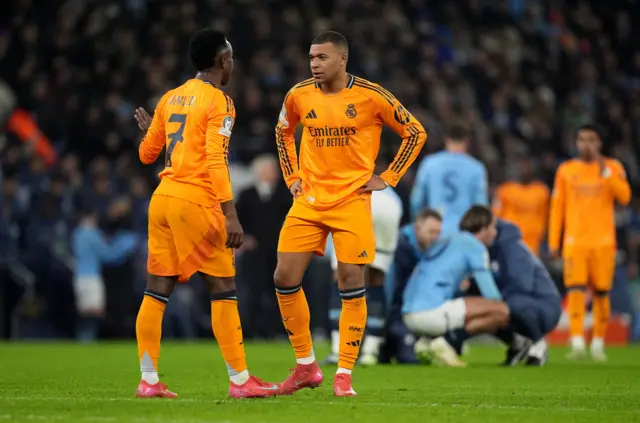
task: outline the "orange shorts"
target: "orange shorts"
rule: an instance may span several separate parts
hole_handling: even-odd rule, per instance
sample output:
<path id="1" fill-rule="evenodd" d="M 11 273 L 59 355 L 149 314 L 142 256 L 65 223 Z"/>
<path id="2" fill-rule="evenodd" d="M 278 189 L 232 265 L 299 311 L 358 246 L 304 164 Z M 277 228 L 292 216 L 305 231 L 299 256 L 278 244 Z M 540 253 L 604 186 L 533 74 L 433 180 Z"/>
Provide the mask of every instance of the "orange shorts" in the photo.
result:
<path id="1" fill-rule="evenodd" d="M 329 209 L 319 210 L 309 205 L 305 198 L 301 197 L 295 200 L 286 218 L 280 233 L 278 247 L 278 252 L 314 252 L 320 256 L 324 255 L 328 234 L 332 233 L 333 241 L 338 261 L 353 264 L 367 264 L 372 263 L 375 257 L 375 239 L 371 209 L 371 193 L 360 195 L 353 195 Z"/>
<path id="2" fill-rule="evenodd" d="M 563 252 L 563 268 L 565 287 L 585 286 L 589 285 L 596 290 L 605 291 L 609 291 L 612 287 L 614 277 L 616 258 L 616 251 L 614 247 L 596 248 L 565 248 Z"/>
<path id="3" fill-rule="evenodd" d="M 226 239 L 225 218 L 219 206 L 208 208 L 182 199 L 159 195 L 153 195 L 149 206 L 148 221 L 149 240 L 148 245 L 149 254 L 147 267 L 149 274 L 157 276 L 179 276 L 179 282 L 186 282 L 196 272 L 218 277 L 235 277 L 234 251 L 225 247 Z"/>

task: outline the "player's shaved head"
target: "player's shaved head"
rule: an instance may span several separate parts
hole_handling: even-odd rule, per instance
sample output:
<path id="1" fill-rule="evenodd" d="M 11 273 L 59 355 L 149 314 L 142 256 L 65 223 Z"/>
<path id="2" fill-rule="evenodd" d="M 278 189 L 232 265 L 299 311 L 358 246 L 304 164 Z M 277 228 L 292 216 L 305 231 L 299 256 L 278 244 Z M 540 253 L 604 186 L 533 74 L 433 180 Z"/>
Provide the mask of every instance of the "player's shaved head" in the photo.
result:
<path id="1" fill-rule="evenodd" d="M 319 45 L 328 43 L 332 44 L 345 53 L 348 53 L 348 44 L 347 40 L 345 36 L 338 32 L 332 31 L 327 31 L 316 36 L 313 40 L 311 44 L 314 45 Z"/>
<path id="2" fill-rule="evenodd" d="M 214 68 L 219 61 L 218 56 L 223 53 L 232 51 L 231 46 L 222 32 L 211 29 L 203 29 L 192 36 L 189 45 L 189 55 L 192 63 L 198 72 Z"/>

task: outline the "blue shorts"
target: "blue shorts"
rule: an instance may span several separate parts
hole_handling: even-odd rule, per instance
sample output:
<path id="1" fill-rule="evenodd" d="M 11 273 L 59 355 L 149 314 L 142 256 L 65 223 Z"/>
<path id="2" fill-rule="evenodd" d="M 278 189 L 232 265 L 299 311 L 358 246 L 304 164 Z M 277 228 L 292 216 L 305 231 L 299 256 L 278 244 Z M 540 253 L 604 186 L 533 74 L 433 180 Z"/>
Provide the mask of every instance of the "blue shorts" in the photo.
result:
<path id="1" fill-rule="evenodd" d="M 514 331 L 523 335 L 531 339 L 535 342 L 541 339 L 555 328 L 560 318 L 562 312 L 560 298 L 551 296 L 547 297 L 536 297 L 525 295 L 516 294 L 505 299 L 510 309 L 511 315 L 511 325 Z"/>

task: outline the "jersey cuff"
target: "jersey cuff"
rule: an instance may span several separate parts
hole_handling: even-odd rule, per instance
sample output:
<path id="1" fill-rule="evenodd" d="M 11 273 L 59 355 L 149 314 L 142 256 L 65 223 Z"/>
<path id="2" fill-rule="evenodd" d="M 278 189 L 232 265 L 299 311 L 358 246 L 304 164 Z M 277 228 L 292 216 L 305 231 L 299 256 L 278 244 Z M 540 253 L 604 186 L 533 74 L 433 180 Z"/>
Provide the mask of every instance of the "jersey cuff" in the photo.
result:
<path id="1" fill-rule="evenodd" d="M 293 184 L 300 180 L 300 177 L 296 174 L 297 175 L 292 175 L 286 178 L 285 177 L 285 182 L 288 189 L 290 189 Z"/>
<path id="2" fill-rule="evenodd" d="M 384 173 L 380 175 L 380 177 L 387 185 L 387 187 L 391 186 L 394 187 L 397 185 L 391 181 L 388 175 L 386 175 L 388 171 L 385 171 Z"/>

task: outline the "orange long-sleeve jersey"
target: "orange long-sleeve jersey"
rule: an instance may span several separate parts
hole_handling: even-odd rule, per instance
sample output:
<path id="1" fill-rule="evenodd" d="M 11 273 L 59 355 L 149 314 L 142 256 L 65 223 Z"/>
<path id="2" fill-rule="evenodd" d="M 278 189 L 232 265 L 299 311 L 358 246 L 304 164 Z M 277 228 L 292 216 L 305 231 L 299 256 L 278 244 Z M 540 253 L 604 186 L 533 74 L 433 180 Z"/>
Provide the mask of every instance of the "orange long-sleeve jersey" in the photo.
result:
<path id="1" fill-rule="evenodd" d="M 338 94 L 327 96 L 311 78 L 293 87 L 286 96 L 276 129 L 276 138 L 280 162 L 284 177 L 288 187 L 301 178 L 306 199 L 315 208 L 329 208 L 361 188 L 372 176 L 379 149 L 382 125 L 386 124 L 402 137 L 402 144 L 394 160 L 381 176 L 389 185 L 394 186 L 416 158 L 425 143 L 427 135 L 422 126 L 388 91 L 378 85 L 352 75 L 347 87 Z M 299 122 L 303 125 L 299 164 L 296 152 L 294 132 Z"/>
<path id="2" fill-rule="evenodd" d="M 558 169 L 556 173 L 550 213 L 549 238 L 549 249 L 558 250 L 560 246 L 561 237 L 563 233 L 563 248 L 607 247 L 616 245 L 615 232 L 614 207 L 616 201 L 622 205 L 627 205 L 631 197 L 631 190 L 623 167 L 619 161 L 606 157 L 603 162 L 606 171 L 601 172 L 600 164 L 596 162 L 587 162 L 576 159 L 563 163 Z"/>
<path id="3" fill-rule="evenodd" d="M 503 184 L 497 189 L 493 204 L 493 211 L 496 216 L 514 223 L 522 232 L 524 241 L 533 251 L 537 253 L 547 228 L 550 192 L 547 186 L 538 181 L 527 184 L 523 184 L 518 182 L 507 182 Z"/>
<path id="4" fill-rule="evenodd" d="M 236 115 L 232 100 L 209 82 L 193 78 L 181 86 L 167 92 L 158 103 L 150 126 L 139 147 L 140 160 L 145 164 L 150 164 L 156 161 L 162 149 L 166 146 L 165 167 L 159 174 L 161 181 L 154 194 L 176 197 L 208 207 L 233 199 L 228 166 L 228 146 Z"/>

